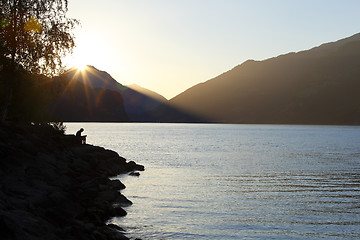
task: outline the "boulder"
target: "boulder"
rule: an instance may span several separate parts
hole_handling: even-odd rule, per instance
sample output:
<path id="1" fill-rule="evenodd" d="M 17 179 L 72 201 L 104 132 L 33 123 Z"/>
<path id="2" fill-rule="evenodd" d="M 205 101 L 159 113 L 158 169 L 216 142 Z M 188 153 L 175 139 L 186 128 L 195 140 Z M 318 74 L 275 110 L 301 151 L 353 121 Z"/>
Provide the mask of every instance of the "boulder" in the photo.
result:
<path id="1" fill-rule="evenodd" d="M 116 206 L 118 205 L 123 207 L 132 205 L 133 203 L 122 194 L 119 194 L 116 199 L 115 198 L 114 205 L 112 206 Z"/>
<path id="2" fill-rule="evenodd" d="M 128 174 L 131 176 L 140 176 L 140 173 L 138 172 L 133 171 Z"/>
<path id="3" fill-rule="evenodd" d="M 75 136 L 59 135 L 48 128 L 19 126 L 9 124 L 5 126 L 0 123 L 0 235 L 0 239 L 8 240 L 73 239 L 101 240 L 122 239 L 128 239 L 123 233 L 123 229 L 114 225 L 106 225 L 105 222 L 111 217 L 125 216 L 126 212 L 122 207 L 133 203 L 118 191 L 124 189 L 125 185 L 119 180 L 110 180 L 109 177 L 133 171 L 143 171 L 144 167 L 133 162 L 127 163 L 126 159 L 119 156 L 116 152 L 99 147 L 86 144 L 82 145 L 75 143 Z"/>
<path id="4" fill-rule="evenodd" d="M 111 189 L 116 190 L 122 190 L 126 188 L 126 187 L 120 180 L 116 179 L 117 180 L 111 180 L 109 184 L 108 184 Z"/>
<path id="5" fill-rule="evenodd" d="M 143 165 L 136 164 L 134 161 L 131 161 L 127 163 L 127 168 L 128 172 L 135 171 L 135 170 L 140 171 L 144 171 L 145 169 Z"/>

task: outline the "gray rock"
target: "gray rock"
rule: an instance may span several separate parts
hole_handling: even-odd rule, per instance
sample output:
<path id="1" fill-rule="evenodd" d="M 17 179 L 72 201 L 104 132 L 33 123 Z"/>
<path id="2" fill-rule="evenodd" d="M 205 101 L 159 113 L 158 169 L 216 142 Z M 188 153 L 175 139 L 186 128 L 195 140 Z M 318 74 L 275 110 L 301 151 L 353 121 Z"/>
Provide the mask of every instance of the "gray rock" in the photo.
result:
<path id="1" fill-rule="evenodd" d="M 117 199 L 120 194 L 119 192 L 112 190 L 104 190 L 106 191 L 99 192 L 97 198 L 98 201 L 104 201 L 113 202 Z"/>
<path id="2" fill-rule="evenodd" d="M 110 188 L 116 190 L 122 190 L 126 188 L 126 187 L 120 180 L 116 179 L 117 180 L 111 180 L 111 182 L 109 184 Z"/>
<path id="3" fill-rule="evenodd" d="M 127 163 L 125 159 L 119 156 L 116 152 L 99 147 L 88 145 L 75 145 L 72 141 L 73 137 L 68 137 L 52 133 L 51 129 L 33 126 L 29 127 L 21 127 L 14 125 L 8 125 L 4 127 L 0 122 L 0 234 L 0 239 L 22 240 L 59 239 L 79 239 L 94 240 L 129 239 L 122 233 L 123 229 L 111 225 L 106 226 L 105 221 L 114 216 L 125 216 L 126 212 L 122 207 L 132 203 L 118 191 L 126 187 L 120 180 L 110 180 L 108 177 L 144 168 L 133 162 Z"/>
<path id="4" fill-rule="evenodd" d="M 138 172 L 133 171 L 128 174 L 131 176 L 140 176 L 140 173 Z"/>

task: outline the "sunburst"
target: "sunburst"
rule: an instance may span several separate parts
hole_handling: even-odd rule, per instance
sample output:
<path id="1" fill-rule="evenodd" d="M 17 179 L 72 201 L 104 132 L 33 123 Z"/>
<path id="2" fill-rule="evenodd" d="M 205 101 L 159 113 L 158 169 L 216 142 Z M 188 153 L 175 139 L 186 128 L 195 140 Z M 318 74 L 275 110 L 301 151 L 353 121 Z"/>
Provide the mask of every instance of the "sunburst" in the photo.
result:
<path id="1" fill-rule="evenodd" d="M 83 71 L 87 69 L 89 67 L 85 64 L 78 64 L 74 67 L 79 71 Z"/>

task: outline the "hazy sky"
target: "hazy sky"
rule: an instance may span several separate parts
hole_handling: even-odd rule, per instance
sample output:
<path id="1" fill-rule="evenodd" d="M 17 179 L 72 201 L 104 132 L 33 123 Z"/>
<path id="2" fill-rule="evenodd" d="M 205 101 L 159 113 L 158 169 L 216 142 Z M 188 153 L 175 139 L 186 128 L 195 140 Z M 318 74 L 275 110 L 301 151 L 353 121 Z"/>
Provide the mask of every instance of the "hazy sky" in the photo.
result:
<path id="1" fill-rule="evenodd" d="M 335 41 L 360 32 L 360 0 L 354 0 L 100 0 L 69 0 L 69 9 L 68 16 L 79 19 L 82 25 L 75 30 L 77 46 L 72 57 L 68 59 L 69 65 L 82 63 L 92 65 L 111 74 L 119 83 L 126 85 L 134 83 L 159 93 L 169 99 L 198 83 L 206 81 L 240 64 L 248 59 L 261 60 L 287 53 L 308 49 L 326 42 Z"/>

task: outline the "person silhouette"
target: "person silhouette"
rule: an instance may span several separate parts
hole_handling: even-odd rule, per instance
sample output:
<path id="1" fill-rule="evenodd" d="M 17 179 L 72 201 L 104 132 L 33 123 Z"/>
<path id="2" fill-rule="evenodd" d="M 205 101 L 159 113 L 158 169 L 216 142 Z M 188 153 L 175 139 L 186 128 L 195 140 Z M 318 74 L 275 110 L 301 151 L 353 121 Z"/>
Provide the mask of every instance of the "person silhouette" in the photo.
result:
<path id="1" fill-rule="evenodd" d="M 82 143 L 80 144 L 86 144 L 86 139 L 87 135 L 81 135 L 81 133 L 85 130 L 82 128 L 76 132 L 76 137 L 81 141 L 78 141 Z"/>

